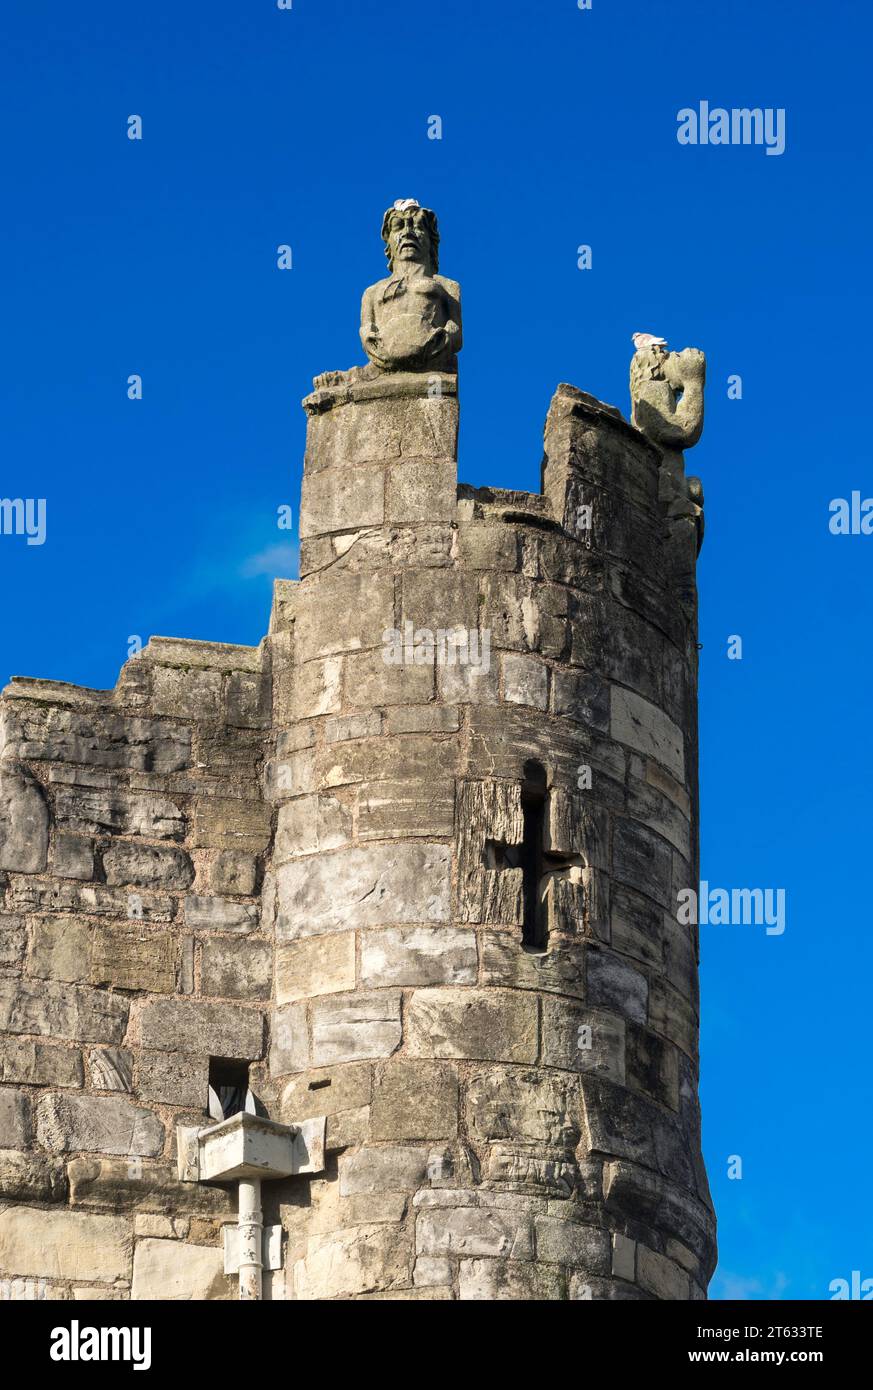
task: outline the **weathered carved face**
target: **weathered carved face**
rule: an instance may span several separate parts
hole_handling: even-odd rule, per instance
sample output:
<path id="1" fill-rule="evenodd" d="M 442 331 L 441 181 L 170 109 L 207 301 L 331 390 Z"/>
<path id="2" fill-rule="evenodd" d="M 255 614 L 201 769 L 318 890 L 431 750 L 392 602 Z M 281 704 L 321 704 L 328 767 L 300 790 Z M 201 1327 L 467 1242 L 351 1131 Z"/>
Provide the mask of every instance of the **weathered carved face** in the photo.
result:
<path id="1" fill-rule="evenodd" d="M 421 209 L 410 209 L 402 212 L 395 212 L 391 220 L 388 241 L 391 258 L 391 264 L 395 272 L 402 272 L 404 268 L 417 264 L 423 265 L 428 271 L 432 271 L 432 253 L 431 240 L 425 211 Z"/>

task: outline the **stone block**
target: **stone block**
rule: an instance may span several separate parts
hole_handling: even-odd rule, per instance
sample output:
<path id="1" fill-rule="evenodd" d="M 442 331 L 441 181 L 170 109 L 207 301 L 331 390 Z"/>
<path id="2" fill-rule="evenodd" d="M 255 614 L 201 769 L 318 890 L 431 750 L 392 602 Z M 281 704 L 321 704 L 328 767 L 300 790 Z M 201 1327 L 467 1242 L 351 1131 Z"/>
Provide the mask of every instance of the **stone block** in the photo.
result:
<path id="1" fill-rule="evenodd" d="M 218 721 L 221 717 L 222 673 L 214 670 L 190 668 L 186 669 L 156 665 L 152 672 L 152 708 L 155 714 L 202 720 Z"/>
<path id="2" fill-rule="evenodd" d="M 20 966 L 25 952 L 26 944 L 26 937 L 24 919 L 19 916 L 0 913 L 0 966 Z"/>
<path id="3" fill-rule="evenodd" d="M 377 467 L 362 467 L 358 468 L 332 467 L 313 473 L 304 473 L 301 492 L 300 529 L 301 540 L 358 526 L 380 526 L 384 519 L 384 497 L 385 487 L 384 470 Z"/>
<path id="4" fill-rule="evenodd" d="M 269 727 L 271 715 L 272 689 L 270 680 L 263 675 L 232 670 L 226 677 L 224 715 L 229 727 L 244 729 L 261 729 Z"/>
<path id="5" fill-rule="evenodd" d="M 0 870 L 29 874 L 43 872 L 47 862 L 49 827 L 49 815 L 43 792 L 36 780 L 10 762 L 0 770 Z"/>
<path id="6" fill-rule="evenodd" d="M 130 1279 L 131 1255 L 131 1233 L 128 1221 L 120 1217 L 77 1213 L 66 1210 L 39 1210 L 23 1206 L 13 1206 L 0 1211 L 0 1272 L 26 1277 L 108 1283 Z"/>
<path id="7" fill-rule="evenodd" d="M 642 892 L 666 906 L 671 904 L 672 852 L 669 845 L 651 831 L 634 820 L 615 816 L 613 834 L 613 873 L 621 882 Z"/>
<path id="8" fill-rule="evenodd" d="M 183 1052 L 139 1050 L 137 1058 L 137 1095 L 141 1100 L 205 1110 L 207 1101 L 208 1077 L 208 1057 Z"/>
<path id="9" fill-rule="evenodd" d="M 496 1209 L 462 1208 L 420 1211 L 416 1223 L 416 1249 L 418 1254 L 427 1256 L 496 1258 L 502 1256 L 518 1260 L 531 1260 L 534 1254 L 533 1231 L 530 1218 L 521 1213 Z"/>
<path id="10" fill-rule="evenodd" d="M 7 1083 L 22 1083 L 39 1086 L 80 1087 L 83 1082 L 82 1056 L 80 1049 L 7 1036 L 0 1037 L 0 1081 Z"/>
<path id="11" fill-rule="evenodd" d="M 390 928 L 363 933 L 361 937 L 361 984 L 373 988 L 389 986 L 418 986 L 442 984 L 476 984 L 478 968 L 476 937 L 472 931 L 443 926 Z"/>
<path id="12" fill-rule="evenodd" d="M 444 522 L 453 522 L 456 512 L 457 466 L 454 458 L 395 461 L 386 473 L 386 522 L 404 524 Z"/>
<path id="13" fill-rule="evenodd" d="M 522 946 L 519 932 L 488 930 L 481 933 L 482 953 L 482 983 L 489 986 L 500 985 L 516 988 L 539 990 L 580 998 L 585 998 L 585 975 L 584 971 L 585 947 L 569 942 L 552 943 L 547 951 L 533 951 Z"/>
<path id="14" fill-rule="evenodd" d="M 553 672 L 552 683 L 552 710 L 555 714 L 603 732 L 608 732 L 610 715 L 610 688 L 599 676 L 591 673 L 558 669 Z"/>
<path id="15" fill-rule="evenodd" d="M 505 1140 L 520 1144 L 541 1146 L 555 1153 L 573 1154 L 580 1135 L 578 1084 L 575 1078 L 535 1069 L 511 1071 L 498 1068 L 474 1073 L 467 1085 L 464 1101 L 467 1131 L 474 1140 L 490 1143 Z"/>
<path id="16" fill-rule="evenodd" d="M 535 1219 L 536 1249 L 537 1260 L 571 1266 L 579 1266 L 591 1274 L 608 1275 L 611 1270 L 611 1252 L 609 1231 L 556 1217 L 539 1215 Z"/>
<path id="17" fill-rule="evenodd" d="M 340 572 L 315 576 L 303 582 L 295 631 L 295 662 L 301 663 L 363 649 L 381 650 L 384 630 L 393 626 L 394 608 L 394 582 L 391 573 L 356 573 Z M 326 613 L 330 613 L 330 623 L 323 620 Z"/>
<path id="18" fill-rule="evenodd" d="M 674 1110 L 679 1109 L 679 1054 L 676 1047 L 634 1023 L 628 1023 L 626 1043 L 627 1084 Z"/>
<path id="19" fill-rule="evenodd" d="M 385 782 L 416 784 L 438 782 L 452 777 L 457 770 L 459 753 L 456 741 L 452 739 L 436 739 L 426 736 L 386 737 L 375 740 L 350 742 L 325 748 L 319 755 L 317 773 L 318 784 L 324 789 L 334 789 L 349 785 Z"/>
<path id="20" fill-rule="evenodd" d="M 273 953 L 271 944 L 265 942 L 211 937 L 205 939 L 202 946 L 201 981 L 201 993 L 208 996 L 254 1000 L 269 999 L 272 987 Z"/>
<path id="21" fill-rule="evenodd" d="M 420 629 L 428 630 L 435 639 L 438 631 L 448 632 L 458 627 L 474 632 L 478 627 L 477 577 L 461 570 L 447 569 L 435 574 L 432 570 L 404 571 L 402 582 L 402 619 L 413 623 L 413 633 Z"/>
<path id="22" fill-rule="evenodd" d="M 587 954 L 587 1001 L 593 1008 L 610 1010 L 641 1024 L 646 1022 L 648 1001 L 648 982 L 646 977 L 615 953 L 604 948 L 591 947 Z"/>
<path id="23" fill-rule="evenodd" d="M 87 1056 L 89 1081 L 93 1089 L 128 1093 L 132 1090 L 133 1056 L 131 1052 L 124 1049 L 114 1048 L 89 1049 Z"/>
<path id="24" fill-rule="evenodd" d="M 120 989 L 146 991 L 154 993 L 171 993 L 175 990 L 178 952 L 175 938 L 171 933 L 147 927 L 132 929 L 98 926 L 94 932 L 90 968 L 90 983 L 97 985 L 105 984 Z"/>
<path id="25" fill-rule="evenodd" d="M 331 935 L 309 938 L 279 946 L 276 955 L 276 1003 L 282 1005 L 320 995 L 354 990 L 356 981 L 355 938 L 353 933 L 339 933 Z"/>
<path id="26" fill-rule="evenodd" d="M 623 1020 L 602 1012 L 595 1012 L 574 1001 L 546 997 L 543 1001 L 542 1045 L 542 1063 L 547 1066 L 604 1076 L 622 1083 L 625 1075 L 625 1029 Z"/>
<path id="27" fill-rule="evenodd" d="M 258 928 L 259 910 L 257 904 L 236 902 L 219 897 L 211 897 L 190 895 L 185 898 L 184 907 L 186 925 L 194 931 L 214 931 L 224 933 L 233 932 L 248 933 Z"/>
<path id="28" fill-rule="evenodd" d="M 146 1003 L 141 1016 L 141 1043 L 143 1047 L 166 1051 L 180 1051 L 213 1056 L 255 1060 L 263 1056 L 264 1036 L 264 1019 L 261 1011 L 228 1004 L 172 999 Z"/>
<path id="29" fill-rule="evenodd" d="M 459 1298 L 463 1301 L 563 1301 L 566 1297 L 566 1283 L 564 1275 L 558 1268 L 511 1260 L 487 1258 L 483 1259 L 462 1259 L 459 1268 Z"/>
<path id="30" fill-rule="evenodd" d="M 224 1257 L 221 1247 L 189 1245 L 177 1240 L 153 1239 L 138 1239 L 134 1256 L 131 1296 L 133 1300 L 200 1301 L 230 1300 L 235 1297 L 234 1281 L 224 1274 Z"/>
<path id="31" fill-rule="evenodd" d="M 282 1123 L 292 1123 L 321 1115 L 331 1116 L 344 1111 L 356 1110 L 369 1105 L 373 1083 L 373 1065 L 369 1062 L 340 1065 L 332 1069 L 309 1071 L 288 1081 L 282 1092 L 281 1107 Z M 407 1137 L 398 1135 L 382 1136 L 392 1138 Z"/>
<path id="32" fill-rule="evenodd" d="M 115 841 L 102 857 L 106 883 L 112 886 L 128 884 L 162 888 L 170 890 L 187 888 L 193 880 L 194 874 L 193 866 L 187 854 L 179 848 L 147 845 L 126 841 Z"/>
<path id="33" fill-rule="evenodd" d="M 408 1006 L 407 1019 L 408 1050 L 411 1056 L 533 1063 L 537 1057 L 538 1014 L 536 998 L 511 991 L 436 988 L 416 990 Z"/>
<path id="34" fill-rule="evenodd" d="M 350 707 L 369 711 L 375 706 L 384 707 L 413 705 L 433 700 L 435 692 L 435 664 L 433 660 L 424 665 L 407 662 L 394 663 L 385 661 L 385 649 L 381 646 L 375 650 L 369 650 L 346 658 L 346 699 Z"/>
<path id="35" fill-rule="evenodd" d="M 236 850 L 226 850 L 218 853 L 210 866 L 209 881 L 213 893 L 219 896 L 227 894 L 246 896 L 255 893 L 257 873 L 257 862 L 252 855 Z"/>
<path id="36" fill-rule="evenodd" d="M 126 1029 L 129 1004 L 126 998 L 101 990 L 49 981 L 29 981 L 9 979 L 0 981 L 0 1030 L 14 1033 L 35 1034 L 80 1041 L 116 1044 L 122 1041 Z"/>
<path id="37" fill-rule="evenodd" d="M 301 796 L 280 806 L 278 813 L 276 840 L 274 850 L 274 864 L 279 865 L 290 859 L 307 854 L 328 852 L 346 845 L 352 836 L 352 811 L 336 796 L 323 792 L 312 795 Z"/>
<path id="38" fill-rule="evenodd" d="M 692 1060 L 696 1060 L 698 1047 L 698 1023 L 696 1013 L 690 1001 L 661 978 L 654 978 L 652 984 L 649 1014 L 650 1026 L 681 1048 Z"/>
<path id="39" fill-rule="evenodd" d="M 90 768 L 149 770 L 159 774 L 175 772 L 189 767 L 191 751 L 191 730 L 172 721 L 125 716 L 105 710 L 82 712 L 39 704 L 20 709 L 17 716 L 20 727 L 19 756 L 26 761 L 39 760 L 86 765 Z"/>
<path id="40" fill-rule="evenodd" d="M 290 711 L 295 719 L 305 719 L 337 713 L 341 707 L 343 659 L 340 655 L 305 662 L 292 668 L 290 688 Z"/>
<path id="41" fill-rule="evenodd" d="M 453 1067 L 442 1063 L 396 1058 L 380 1068 L 375 1079 L 370 1117 L 370 1133 L 374 1140 L 450 1139 L 456 1137 L 458 1126 L 458 1079 Z"/>
<path id="42" fill-rule="evenodd" d="M 672 844 L 686 860 L 691 858 L 691 828 L 688 815 L 679 808 L 672 799 L 656 788 L 631 776 L 628 780 L 627 810 L 630 815 L 642 822 Z M 665 772 L 661 775 L 666 779 L 670 775 Z M 658 767 L 656 763 L 650 763 L 650 767 Z"/>
<path id="43" fill-rule="evenodd" d="M 639 1282 L 643 1289 L 660 1299 L 667 1300 L 687 1300 L 689 1296 L 689 1281 L 687 1273 L 670 1260 L 643 1244 L 638 1244 L 637 1269 Z"/>
<path id="44" fill-rule="evenodd" d="M 0 1137 L 5 1148 L 23 1149 L 27 1147 L 30 1141 L 31 1129 L 31 1117 L 30 1100 L 27 1093 L 5 1086 L 0 1086 Z"/>
<path id="45" fill-rule="evenodd" d="M 82 835 L 128 835 L 156 839 L 181 839 L 184 833 L 184 819 L 178 806 L 168 797 L 155 793 L 129 791 L 116 787 L 109 789 L 58 786 L 55 790 L 55 816 L 62 829 Z"/>
<path id="46" fill-rule="evenodd" d="M 67 1184 L 63 1162 L 32 1151 L 15 1148 L 2 1148 L 0 1152 L 0 1201 L 31 1202 L 61 1202 L 66 1198 Z"/>
<path id="47" fill-rule="evenodd" d="M 545 848 L 553 854 L 581 856 L 585 865 L 601 868 L 608 868 L 609 816 L 605 807 L 593 803 L 585 793 L 570 791 L 563 787 L 556 787 L 549 793 L 545 832 Z"/>
<path id="48" fill-rule="evenodd" d="M 425 1182 L 428 1162 L 428 1149 L 409 1147 L 380 1147 L 362 1149 L 354 1153 L 340 1156 L 338 1168 L 341 1197 L 373 1195 L 399 1191 L 415 1191 Z"/>
<path id="49" fill-rule="evenodd" d="M 307 473 L 336 465 L 349 472 L 349 465 L 408 459 L 416 459 L 421 467 L 435 459 L 455 457 L 458 421 L 457 376 L 442 373 L 429 377 L 407 373 L 395 373 L 390 379 L 391 395 L 385 377 L 372 384 L 354 386 L 352 401 L 338 401 L 330 396 L 322 402 L 320 410 L 309 415 L 305 464 Z M 428 395 L 434 382 L 437 388 Z"/>
<path id="50" fill-rule="evenodd" d="M 109 1207 L 120 1212 L 145 1211 L 166 1213 L 174 1217 L 190 1213 L 234 1217 L 236 1210 L 236 1193 L 230 1188 L 182 1182 L 178 1177 L 175 1163 L 116 1157 L 75 1157 L 68 1164 L 71 1205 L 88 1209 Z"/>
<path id="51" fill-rule="evenodd" d="M 29 958 L 29 973 L 39 978 L 71 982 L 90 982 L 91 945 L 93 929 L 85 919 L 65 917 L 36 917 L 33 922 Z"/>
<path id="52" fill-rule="evenodd" d="M 413 1274 L 414 1283 L 417 1287 L 452 1286 L 452 1264 L 450 1260 L 443 1258 L 421 1256 L 416 1259 Z"/>
<path id="53" fill-rule="evenodd" d="M 175 1239 L 184 1232 L 184 1228 L 188 1225 L 187 1218 L 175 1223 L 171 1217 L 158 1214 L 139 1214 L 134 1216 L 134 1233 L 137 1238 L 144 1237 Z"/>
<path id="54" fill-rule="evenodd" d="M 538 648 L 540 637 L 540 613 L 531 581 L 522 575 L 501 573 L 495 574 L 484 573 L 481 579 L 481 590 L 483 601 L 479 617 L 481 627 L 490 631 L 492 648 L 517 651 L 532 651 Z"/>
<path id="55" fill-rule="evenodd" d="M 629 1282 L 634 1282 L 636 1275 L 635 1271 L 636 1259 L 636 1242 L 620 1233 L 616 1232 L 612 1238 L 613 1245 L 612 1260 L 612 1274 Z"/>
<path id="56" fill-rule="evenodd" d="M 144 921 L 148 923 L 169 922 L 174 918 L 176 904 L 172 898 L 143 889 L 129 890 L 109 887 L 100 883 L 81 884 L 61 879 L 41 880 L 30 878 L 15 877 L 9 891 L 10 906 L 16 911 L 34 914 L 43 913 L 70 913 Z"/>
<path id="57" fill-rule="evenodd" d="M 256 854 L 267 848 L 271 837 L 272 823 L 272 808 L 259 801 L 228 798 L 212 797 L 198 800 L 194 805 L 193 843 L 196 848 L 233 849 Z"/>
<path id="58" fill-rule="evenodd" d="M 277 1008 L 273 1014 L 271 1032 L 270 1069 L 272 1075 L 281 1075 L 288 1072 L 306 1071 L 311 1066 L 311 1052 L 306 1003 L 296 1003 L 289 1006 Z"/>
<path id="59" fill-rule="evenodd" d="M 448 778 L 415 780 L 412 776 L 395 780 L 382 780 L 360 787 L 357 792 L 358 837 L 360 841 L 395 839 L 450 837 L 453 828 L 455 788 L 453 779 Z"/>
<path id="60" fill-rule="evenodd" d="M 536 657 L 517 654 L 507 654 L 502 659 L 504 699 L 510 703 L 527 706 L 534 709 L 545 710 L 548 706 L 548 667 Z"/>
<path id="61" fill-rule="evenodd" d="M 489 654 L 487 667 L 483 661 L 479 664 L 468 663 L 451 665 L 444 664 L 437 667 L 436 676 L 438 699 L 448 705 L 468 705 L 495 704 L 499 698 L 499 662 Z"/>
<path id="62" fill-rule="evenodd" d="M 642 754 L 657 760 L 682 784 L 685 779 L 684 739 L 680 728 L 658 707 L 634 692 L 615 685 L 611 693 L 610 731 L 613 738 Z"/>
<path id="63" fill-rule="evenodd" d="M 590 1152 L 606 1155 L 653 1171 L 680 1187 L 695 1191 L 695 1177 L 687 1136 L 676 1117 L 642 1095 L 591 1077 L 582 1079 L 584 1129 Z"/>
<path id="64" fill-rule="evenodd" d="M 163 1126 L 152 1112 L 120 1098 L 63 1093 L 47 1096 L 37 1106 L 37 1131 L 39 1143 L 52 1152 L 88 1152 L 127 1156 L 154 1157 L 162 1151 L 164 1136 Z"/>
<path id="65" fill-rule="evenodd" d="M 459 554 L 462 563 L 467 570 L 479 570 L 513 572 L 520 568 L 520 537 L 514 526 L 488 524 L 484 525 L 466 524 L 459 527 L 458 536 Z"/>
<path id="66" fill-rule="evenodd" d="M 311 1006 L 312 1032 L 312 1063 L 316 1066 L 390 1056 L 401 1043 L 401 996 L 398 990 L 378 990 L 340 997 L 324 997 L 314 1000 Z"/>
<path id="67" fill-rule="evenodd" d="M 459 730 L 459 714 L 456 707 L 436 704 L 423 705 L 391 708 L 387 712 L 387 730 L 390 735 L 405 733 L 438 733 L 453 732 Z"/>
<path id="68" fill-rule="evenodd" d="M 663 967 L 663 949 L 662 934 L 663 910 L 649 899 L 622 884 L 614 884 L 611 905 L 611 940 L 616 950 L 658 970 Z"/>
<path id="69" fill-rule="evenodd" d="M 522 925 L 522 869 L 506 865 L 504 853 L 505 847 L 521 845 L 523 837 L 523 822 L 520 782 L 463 781 L 458 784 L 456 800 L 457 849 L 456 912 L 462 922 Z"/>
<path id="70" fill-rule="evenodd" d="M 408 1288 L 411 1283 L 412 1252 L 410 1239 L 406 1233 L 391 1225 L 367 1224 L 344 1230 L 311 1236 L 306 1241 L 305 1256 L 294 1265 L 294 1285 L 296 1297 L 302 1300 L 348 1298 L 371 1292 L 383 1292 L 398 1288 Z"/>
<path id="71" fill-rule="evenodd" d="M 382 715 L 377 709 L 361 713 L 331 718 L 324 722 L 324 740 L 327 744 L 367 738 L 375 738 L 380 736 L 382 731 Z"/>
<path id="72" fill-rule="evenodd" d="M 447 922 L 449 914 L 450 849 L 445 845 L 432 844 L 378 845 L 345 849 L 311 860 L 293 862 L 280 867 L 277 873 L 280 909 L 277 932 L 280 939 L 291 939 L 360 927 L 421 922 Z"/>
<path id="73" fill-rule="evenodd" d="M 90 838 L 85 838 L 66 833 L 58 832 L 55 836 L 52 854 L 52 871 L 55 876 L 85 881 L 89 881 L 94 877 L 95 861 L 93 842 Z"/>

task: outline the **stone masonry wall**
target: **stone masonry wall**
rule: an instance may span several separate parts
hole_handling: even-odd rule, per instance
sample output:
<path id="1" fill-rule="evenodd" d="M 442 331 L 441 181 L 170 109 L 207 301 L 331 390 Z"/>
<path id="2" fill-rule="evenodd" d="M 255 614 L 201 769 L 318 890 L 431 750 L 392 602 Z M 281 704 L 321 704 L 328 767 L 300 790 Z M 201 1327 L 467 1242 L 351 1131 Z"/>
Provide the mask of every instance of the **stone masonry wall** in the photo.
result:
<path id="1" fill-rule="evenodd" d="M 696 633 L 670 589 L 658 492 L 658 452 L 615 412 L 570 387 L 559 388 L 548 418 L 542 496 L 455 486 L 456 380 L 397 376 L 387 382 L 319 389 L 306 403 L 310 416 L 301 520 L 302 580 L 279 584 L 271 631 L 278 739 L 268 790 L 278 809 L 276 845 L 265 893 L 276 922 L 276 993 L 270 1059 L 280 1118 L 328 1114 L 329 1168 L 281 1205 L 293 1297 L 423 1298 L 702 1298 L 714 1261 L 714 1227 L 698 1137 L 696 940 L 675 918 L 675 891 L 696 881 Z M 522 869 L 497 865 L 493 849 L 521 842 L 524 767 L 533 758 L 547 771 L 546 846 L 557 864 L 547 886 L 548 949 L 522 947 Z M 383 633 L 411 621 L 414 630 L 462 627 L 491 633 L 491 667 L 385 662 Z M 593 504 L 593 530 L 581 536 L 574 523 L 582 504 Z"/>
<path id="2" fill-rule="evenodd" d="M 209 1055 L 259 1062 L 265 1051 L 264 1013 L 272 986 L 272 942 L 261 927 L 258 892 L 272 821 L 257 781 L 269 717 L 269 685 L 263 650 L 157 638 L 123 669 L 116 691 L 92 691 L 49 681 L 15 680 L 3 693 L 0 772 L 0 1296 L 29 1298 L 234 1297 L 233 1281 L 224 1277 L 218 1223 L 232 1219 L 234 1197 L 223 1189 L 181 1184 L 176 1177 L 175 1127 L 178 1122 L 204 1124 Z"/>
<path id="3" fill-rule="evenodd" d="M 394 373 L 375 378 L 326 377 L 306 403 L 309 419 L 301 513 L 301 580 L 277 580 L 270 632 L 258 648 L 154 638 L 109 692 L 15 679 L 0 699 L 0 1289 L 4 1297 L 235 1298 L 236 1279 L 224 1277 L 219 1227 L 235 1218 L 235 1192 L 177 1179 L 176 1126 L 205 1124 L 209 1057 L 248 1061 L 252 1088 L 274 1120 L 327 1116 L 327 1170 L 263 1186 L 265 1218 L 286 1228 L 284 1268 L 265 1280 L 267 1298 L 568 1299 L 702 1298 L 715 1261 L 714 1222 L 701 1158 L 697 1087 L 697 939 L 675 919 L 676 890 L 697 883 L 696 616 L 674 593 L 658 486 L 660 453 L 615 411 L 567 385 L 558 388 L 546 424 L 541 494 L 457 486 L 457 377 Z M 522 943 L 524 790 L 532 761 L 543 767 L 545 944 Z M 464 629 L 490 638 L 489 665 L 385 660 L 385 631 Z"/>

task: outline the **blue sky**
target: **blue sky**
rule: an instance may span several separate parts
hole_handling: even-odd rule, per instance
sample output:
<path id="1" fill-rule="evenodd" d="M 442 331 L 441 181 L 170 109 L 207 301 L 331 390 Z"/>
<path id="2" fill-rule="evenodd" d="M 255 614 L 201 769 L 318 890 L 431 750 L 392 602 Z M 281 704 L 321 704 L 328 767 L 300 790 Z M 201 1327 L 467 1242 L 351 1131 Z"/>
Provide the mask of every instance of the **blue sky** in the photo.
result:
<path id="1" fill-rule="evenodd" d="M 361 290 L 383 273 L 380 214 L 395 197 L 414 196 L 440 214 L 442 270 L 464 286 L 461 480 L 537 490 L 544 415 L 556 383 L 567 380 L 626 410 L 631 331 L 643 328 L 707 351 L 707 430 L 687 465 L 705 481 L 708 532 L 700 563 L 703 874 L 713 885 L 786 888 L 788 928 L 780 938 L 753 927 L 702 928 L 704 1145 L 720 1222 L 721 1260 L 713 1297 L 826 1299 L 832 1278 L 873 1277 L 873 1217 L 867 1197 L 873 1117 L 870 1056 L 870 626 L 873 537 L 829 534 L 829 500 L 873 491 L 867 430 L 870 302 L 870 8 L 860 0 L 730 0 L 690 6 L 671 0 L 594 0 L 589 12 L 569 0 L 444 0 L 438 5 L 382 0 L 295 0 L 289 12 L 266 0 L 75 5 L 7 0 L 0 99 L 5 140 L 0 384 L 4 443 L 0 495 L 47 498 L 47 543 L 0 536 L 3 612 L 0 671 L 112 686 L 132 635 L 165 634 L 255 644 L 267 626 L 272 576 L 294 573 L 294 548 L 276 526 L 276 507 L 298 502 L 305 422 L 299 406 L 314 373 L 362 360 L 356 333 Z M 759 147 L 680 147 L 675 114 L 705 98 L 712 106 L 785 108 L 787 151 L 771 158 Z M 293 246 L 293 271 L 276 269 L 277 245 Z M 143 141 L 127 140 L 128 115 L 142 115 Z M 129 374 L 143 376 L 143 400 L 126 399 Z M 743 637 L 743 660 L 726 659 L 729 635 Z M 592 270 L 577 270 L 577 246 L 592 246 Z M 443 140 L 426 138 L 431 114 L 442 116 Z M 742 400 L 727 399 L 729 375 L 742 376 Z M 726 1178 L 732 1154 L 743 1158 L 742 1180 Z"/>

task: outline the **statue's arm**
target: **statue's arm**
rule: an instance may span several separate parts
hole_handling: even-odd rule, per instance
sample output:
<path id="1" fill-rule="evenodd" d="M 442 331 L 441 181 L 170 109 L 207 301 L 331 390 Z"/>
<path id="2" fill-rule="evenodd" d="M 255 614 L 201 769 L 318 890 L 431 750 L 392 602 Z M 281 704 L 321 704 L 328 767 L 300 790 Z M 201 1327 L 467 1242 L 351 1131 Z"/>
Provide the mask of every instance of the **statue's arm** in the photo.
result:
<path id="1" fill-rule="evenodd" d="M 370 286 L 364 293 L 362 299 L 360 336 L 361 342 L 368 359 L 381 368 L 387 369 L 387 365 L 380 355 L 379 349 L 380 341 L 375 315 L 375 293 L 376 287 Z"/>
<path id="2" fill-rule="evenodd" d="M 440 277 L 446 291 L 448 316 L 445 328 L 447 339 L 451 346 L 453 352 L 459 352 L 463 344 L 461 304 L 461 295 L 459 283 Z"/>
<path id="3" fill-rule="evenodd" d="M 365 350 L 369 351 L 368 341 L 374 340 L 377 336 L 374 308 L 374 299 L 372 287 L 368 287 L 365 291 L 362 298 L 361 313 L 360 338 Z"/>

